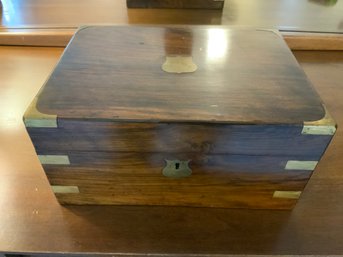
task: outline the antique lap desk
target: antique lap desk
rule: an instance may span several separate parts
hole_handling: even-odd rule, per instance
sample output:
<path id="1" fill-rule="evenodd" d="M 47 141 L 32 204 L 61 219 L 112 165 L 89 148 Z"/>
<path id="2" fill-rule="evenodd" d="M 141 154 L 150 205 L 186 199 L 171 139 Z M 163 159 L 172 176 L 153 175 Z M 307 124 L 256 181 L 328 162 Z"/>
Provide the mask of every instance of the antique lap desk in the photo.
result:
<path id="1" fill-rule="evenodd" d="M 173 27 L 92 26 L 81 28 L 74 36 L 52 74 L 31 104 L 24 116 L 25 125 L 54 192 L 61 204 L 177 205 L 181 206 L 286 209 L 292 208 L 296 202 L 335 132 L 336 126 L 314 89 L 283 40 L 276 31 L 255 29 L 232 29 L 225 27 Z"/>

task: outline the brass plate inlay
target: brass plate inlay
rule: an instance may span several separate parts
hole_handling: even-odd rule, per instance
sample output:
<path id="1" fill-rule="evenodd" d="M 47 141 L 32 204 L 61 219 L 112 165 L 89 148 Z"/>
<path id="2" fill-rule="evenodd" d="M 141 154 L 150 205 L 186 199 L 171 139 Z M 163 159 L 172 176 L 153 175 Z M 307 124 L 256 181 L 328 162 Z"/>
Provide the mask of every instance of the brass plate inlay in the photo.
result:
<path id="1" fill-rule="evenodd" d="M 30 127 L 49 128 L 57 128 L 57 115 L 51 115 L 42 113 L 38 111 L 37 106 L 38 97 L 36 96 L 28 108 L 24 115 L 24 122 L 26 127 Z"/>
<path id="2" fill-rule="evenodd" d="M 166 60 L 164 64 L 162 66 L 162 70 L 169 73 L 188 73 L 195 72 L 197 69 L 197 65 L 193 62 L 193 58 L 190 56 L 166 56 Z"/>
<path id="3" fill-rule="evenodd" d="M 336 127 L 334 126 L 322 126 L 308 125 L 304 125 L 302 132 L 302 134 L 319 135 L 334 135 L 335 131 L 336 131 Z"/>
<path id="4" fill-rule="evenodd" d="M 334 135 L 336 131 L 336 124 L 332 117 L 327 110 L 327 109 L 323 104 L 324 112 L 325 110 L 325 115 L 321 120 L 308 122 L 304 122 L 304 125 L 302 130 L 302 134 L 309 135 Z"/>
<path id="5" fill-rule="evenodd" d="M 291 160 L 289 161 L 288 161 L 285 167 L 286 170 L 309 170 L 313 171 L 318 163 L 318 161 L 303 161 Z"/>
<path id="6" fill-rule="evenodd" d="M 68 156 L 64 155 L 38 155 L 39 161 L 40 159 L 41 164 L 50 165 L 70 165 L 70 161 Z"/>
<path id="7" fill-rule="evenodd" d="M 55 185 L 51 186 L 51 187 L 54 193 L 63 194 L 80 193 L 79 188 L 76 186 L 66 186 Z"/>
<path id="8" fill-rule="evenodd" d="M 300 195 L 301 195 L 302 191 L 275 191 L 273 195 L 273 198 L 277 198 L 292 199 L 299 199 Z"/>

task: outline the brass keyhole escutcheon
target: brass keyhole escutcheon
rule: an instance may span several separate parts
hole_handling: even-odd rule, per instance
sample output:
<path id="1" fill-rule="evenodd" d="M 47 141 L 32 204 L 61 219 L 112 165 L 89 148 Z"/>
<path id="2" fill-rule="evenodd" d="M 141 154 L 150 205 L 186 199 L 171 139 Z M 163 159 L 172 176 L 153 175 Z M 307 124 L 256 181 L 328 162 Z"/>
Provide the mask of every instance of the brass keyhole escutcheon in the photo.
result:
<path id="1" fill-rule="evenodd" d="M 177 160 L 164 160 L 166 161 L 166 165 L 162 172 L 164 176 L 174 178 L 181 178 L 190 176 L 192 173 L 192 171 L 189 166 L 190 160 L 185 161 Z"/>

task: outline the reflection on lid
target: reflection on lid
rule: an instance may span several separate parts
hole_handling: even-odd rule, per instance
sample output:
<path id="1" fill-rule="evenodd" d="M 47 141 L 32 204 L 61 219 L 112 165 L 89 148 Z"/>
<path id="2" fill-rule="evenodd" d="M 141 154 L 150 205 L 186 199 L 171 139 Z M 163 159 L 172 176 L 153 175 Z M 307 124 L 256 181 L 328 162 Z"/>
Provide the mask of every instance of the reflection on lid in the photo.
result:
<path id="1" fill-rule="evenodd" d="M 208 60 L 209 59 L 215 61 L 222 58 L 225 58 L 227 54 L 229 41 L 228 40 L 228 36 L 226 31 L 222 29 L 209 29 L 208 32 L 207 53 Z"/>

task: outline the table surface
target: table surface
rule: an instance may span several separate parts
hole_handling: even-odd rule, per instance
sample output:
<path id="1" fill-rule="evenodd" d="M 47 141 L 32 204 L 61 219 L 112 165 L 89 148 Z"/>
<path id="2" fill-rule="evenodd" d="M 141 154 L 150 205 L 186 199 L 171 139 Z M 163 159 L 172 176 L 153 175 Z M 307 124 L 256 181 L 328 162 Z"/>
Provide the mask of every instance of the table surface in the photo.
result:
<path id="1" fill-rule="evenodd" d="M 0 49 L 0 100 L 0 252 L 41 253 L 114 253 L 201 254 L 343 254 L 343 174 L 341 170 L 343 166 L 343 134 L 340 128 L 343 124 L 343 51 L 322 52 L 318 51 L 293 52 L 337 122 L 339 127 L 332 142 L 293 211 L 281 211 L 170 207 L 102 206 L 60 206 L 56 201 L 22 122 L 23 113 L 56 64 L 64 48 L 34 47 L 2 47 Z M 80 0 L 70 1 L 14 0 L 4 2 L 1 29 L 39 27 L 75 27 L 83 23 L 178 23 L 252 25 L 277 28 L 332 32 L 342 32 L 342 2 L 338 1 L 335 6 L 322 6 L 323 1 L 288 1 L 256 0 L 227 1 L 222 15 L 216 11 L 172 10 L 126 10 L 124 1 L 104 0 L 100 1 Z M 262 7 L 271 12 L 259 13 Z"/>
<path id="2" fill-rule="evenodd" d="M 153 24 L 157 25 L 166 24 L 192 24 L 221 25 L 240 27 L 252 27 L 272 29 L 279 29 L 291 49 L 302 50 L 343 50 L 343 1 L 329 0 L 226 0 L 223 11 L 219 10 L 163 9 L 127 9 L 125 0 L 10 0 L 3 0 L 2 12 L 0 12 L 0 45 L 59 46 L 65 47 L 75 31 L 79 26 L 87 24 Z"/>
<path id="3" fill-rule="evenodd" d="M 3 0 L 3 11 L 0 28 L 4 29 L 23 28 L 74 28 L 86 24 L 104 24 L 108 23 L 125 24 L 135 24 L 139 23 L 152 24 L 200 24 L 250 26 L 265 28 L 276 28 L 281 30 L 292 31 L 343 32 L 343 0 L 331 5 L 326 4 L 335 1 L 318 0 L 225 0 L 224 11 L 214 10 L 188 10 L 166 9 L 162 10 L 152 9 L 127 9 L 125 0 L 12 0 Z"/>
<path id="4" fill-rule="evenodd" d="M 338 129 L 337 133 L 294 210 L 285 211 L 162 207 L 74 206 L 62 207 L 56 201 L 34 151 L 21 119 L 24 111 L 53 68 L 63 50 L 59 48 L 9 47 L 0 47 L 0 75 L 2 79 L 0 90 L 0 202 L 0 250 L 6 252 L 80 252 L 135 253 L 203 253 L 306 254 L 338 254 L 343 252 L 343 174 L 341 170 L 343 166 L 343 137 L 342 130 Z M 343 52 L 308 52 L 295 52 L 298 59 L 339 125 L 343 125 Z"/>

